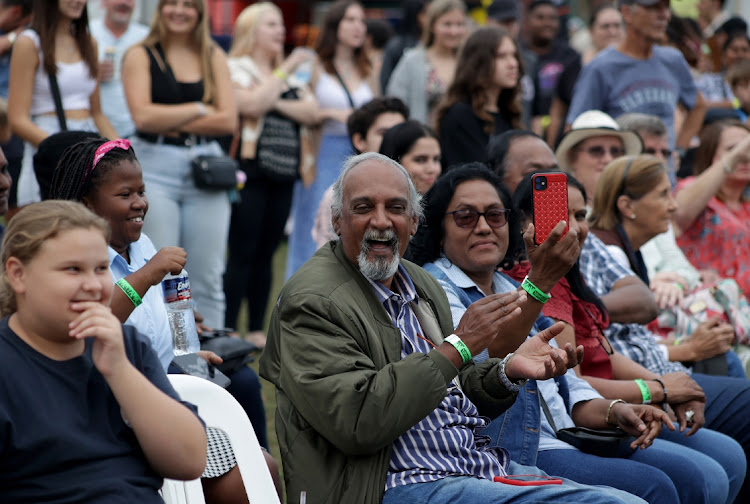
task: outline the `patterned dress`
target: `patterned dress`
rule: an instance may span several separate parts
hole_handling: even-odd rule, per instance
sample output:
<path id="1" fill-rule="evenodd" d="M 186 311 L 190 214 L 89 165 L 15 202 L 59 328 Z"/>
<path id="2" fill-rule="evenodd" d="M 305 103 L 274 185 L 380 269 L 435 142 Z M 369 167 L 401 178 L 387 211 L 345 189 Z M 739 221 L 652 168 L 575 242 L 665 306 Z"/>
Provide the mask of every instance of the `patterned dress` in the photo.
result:
<path id="1" fill-rule="evenodd" d="M 743 201 L 739 210 L 732 210 L 722 201 L 713 196 L 705 209 L 688 229 L 676 240 L 690 262 L 698 269 L 715 269 L 721 277 L 734 278 L 745 293 L 750 293 L 750 255 L 747 250 L 750 243 L 750 201 Z M 688 177 L 676 185 L 675 193 L 695 182 L 695 177 Z"/>

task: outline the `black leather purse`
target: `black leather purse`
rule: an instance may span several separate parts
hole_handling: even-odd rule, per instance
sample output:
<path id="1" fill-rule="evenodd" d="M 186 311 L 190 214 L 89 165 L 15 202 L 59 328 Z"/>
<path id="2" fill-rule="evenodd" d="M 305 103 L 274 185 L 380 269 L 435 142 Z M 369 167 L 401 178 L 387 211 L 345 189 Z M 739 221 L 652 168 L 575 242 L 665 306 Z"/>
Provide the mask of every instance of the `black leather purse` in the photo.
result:
<path id="1" fill-rule="evenodd" d="M 222 358 L 223 362 L 216 367 L 221 371 L 226 374 L 230 375 L 254 360 L 252 354 L 259 351 L 258 347 L 252 343 L 237 337 L 230 336 L 227 331 L 218 330 L 216 331 L 203 331 L 199 336 L 201 350 L 205 350 L 213 352 Z"/>
<path id="2" fill-rule="evenodd" d="M 598 430 L 578 426 L 558 430 L 540 390 L 538 394 L 542 409 L 549 424 L 556 433 L 557 438 L 567 443 L 585 453 L 596 455 L 602 457 L 617 457 L 624 456 L 635 451 L 629 446 L 634 437 L 619 428 Z M 569 391 L 565 377 L 563 376 L 554 380 L 558 383 L 559 392 L 568 406 Z"/>
<path id="3" fill-rule="evenodd" d="M 192 172 L 195 184 L 199 189 L 220 190 L 227 190 L 236 188 L 237 184 L 237 178 L 236 173 L 239 168 L 238 162 L 230 157 L 225 155 L 196 155 L 191 162 Z"/>

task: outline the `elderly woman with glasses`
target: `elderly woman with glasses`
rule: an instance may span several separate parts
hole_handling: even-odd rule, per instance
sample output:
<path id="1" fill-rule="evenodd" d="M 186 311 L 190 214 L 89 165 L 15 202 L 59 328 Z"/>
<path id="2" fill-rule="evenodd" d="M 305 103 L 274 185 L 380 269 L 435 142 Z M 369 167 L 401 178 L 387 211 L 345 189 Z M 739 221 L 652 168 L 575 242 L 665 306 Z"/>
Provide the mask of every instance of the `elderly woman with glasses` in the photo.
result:
<path id="1" fill-rule="evenodd" d="M 588 195 L 592 197 L 599 176 L 610 161 L 624 155 L 635 155 L 641 153 L 643 146 L 640 137 L 633 131 L 621 130 L 616 122 L 606 113 L 596 110 L 591 110 L 580 115 L 572 124 L 571 129 L 563 138 L 557 148 L 555 154 L 559 165 L 562 170 L 575 176 L 583 185 Z"/>
<path id="2" fill-rule="evenodd" d="M 664 412 L 650 406 L 603 398 L 587 383 L 571 370 L 557 380 L 529 381 L 521 389 L 515 405 L 481 433 L 509 451 L 515 463 L 535 465 L 541 470 L 585 484 L 606 485 L 635 494 L 649 502 L 704 502 L 706 479 L 702 477 L 700 464 L 684 454 L 672 457 L 673 446 L 658 442 L 659 448 L 642 450 L 653 443 L 665 424 L 669 430 L 673 426 Z M 511 207 L 510 196 L 498 177 L 479 162 L 454 168 L 439 178 L 425 196 L 425 224 L 421 225 L 406 254 L 436 277 L 446 292 L 455 324 L 470 305 L 493 293 L 519 289 L 527 295 L 516 325 L 498 336 L 490 347 L 475 358 L 502 357 L 511 352 L 527 337 L 553 324 L 551 320 L 539 315 L 546 295 L 576 260 L 580 250 L 577 228 L 573 226 L 562 238 L 564 225 L 560 222 L 547 240 L 539 246 L 533 244 L 534 225 L 527 226 L 522 240 L 518 215 Z M 605 430 L 616 425 L 637 438 L 608 459 L 582 452 L 556 437 L 556 430 L 576 426 Z M 530 268 L 522 286 L 497 269 L 500 265 L 511 267 L 523 247 L 523 241 L 528 253 Z M 683 493 L 696 496 L 686 500 L 680 499 Z"/>

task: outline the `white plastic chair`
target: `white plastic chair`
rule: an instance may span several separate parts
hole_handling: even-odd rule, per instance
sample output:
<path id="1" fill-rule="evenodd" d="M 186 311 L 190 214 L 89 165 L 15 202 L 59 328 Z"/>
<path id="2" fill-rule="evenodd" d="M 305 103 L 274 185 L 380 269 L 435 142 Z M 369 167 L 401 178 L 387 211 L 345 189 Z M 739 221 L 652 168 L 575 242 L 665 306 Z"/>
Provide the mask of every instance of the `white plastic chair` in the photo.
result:
<path id="1" fill-rule="evenodd" d="M 221 429 L 228 435 L 243 481 L 250 504 L 280 504 L 274 484 L 252 426 L 242 406 L 223 388 L 207 380 L 193 376 L 180 374 L 169 374 L 169 380 L 182 399 L 195 404 L 201 417 L 207 426 Z M 184 481 L 165 479 L 162 489 L 162 496 L 167 504 L 205 504 L 200 480 Z"/>

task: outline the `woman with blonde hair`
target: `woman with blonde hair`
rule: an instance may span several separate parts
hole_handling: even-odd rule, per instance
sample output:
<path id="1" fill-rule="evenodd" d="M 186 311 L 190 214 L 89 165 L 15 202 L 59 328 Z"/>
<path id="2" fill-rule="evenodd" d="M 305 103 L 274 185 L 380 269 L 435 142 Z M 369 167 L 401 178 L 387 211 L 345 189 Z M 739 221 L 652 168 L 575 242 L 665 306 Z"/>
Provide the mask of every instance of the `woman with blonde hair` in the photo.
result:
<path id="1" fill-rule="evenodd" d="M 25 145 L 21 171 L 18 182 L 18 207 L 40 200 L 39 187 L 33 169 L 33 157 L 39 144 L 50 135 L 66 128 L 72 130 L 97 131 L 103 136 L 115 139 L 118 135 L 101 109 L 97 76 L 98 68 L 96 42 L 89 32 L 86 2 L 75 4 L 58 0 L 33 0 L 33 16 L 30 28 L 21 32 L 13 46 L 8 94 L 8 119 L 13 133 L 25 141 Z M 59 116 L 50 79 L 51 74 L 57 84 L 62 109 Z"/>
<path id="2" fill-rule="evenodd" d="M 314 57 L 313 51 L 300 48 L 293 51 L 287 59 L 283 58 L 286 33 L 281 10 L 271 2 L 258 2 L 244 9 L 236 19 L 234 40 L 228 62 L 241 122 L 240 148 L 237 156 L 248 179 L 240 192 L 240 200 L 233 208 L 229 234 L 229 250 L 224 286 L 227 303 L 225 326 L 236 327 L 242 299 L 246 297 L 248 301 L 249 339 L 261 348 L 266 342 L 262 331 L 272 273 L 272 256 L 283 236 L 284 227 L 289 214 L 294 185 L 299 176 L 300 164 L 309 161 L 313 155 L 308 127 L 317 121 L 317 104 L 308 86 L 294 77 L 293 73 L 302 63 L 311 62 Z"/>
<path id="3" fill-rule="evenodd" d="M 130 111 L 137 131 L 132 143 L 140 158 L 151 202 L 151 216 L 144 229 L 158 247 L 179 246 L 184 247 L 193 266 L 189 271 L 194 299 L 208 326 L 220 327 L 224 325 L 225 302 L 222 281 L 230 215 L 229 195 L 226 190 L 204 189 L 197 187 L 191 173 L 191 160 L 198 155 L 221 155 L 222 151 L 214 136 L 231 134 L 237 127 L 237 113 L 225 54 L 210 38 L 206 6 L 203 0 L 160 0 L 153 18 L 148 36 L 142 43 L 131 48 L 123 59 L 123 84 Z"/>
<path id="4" fill-rule="evenodd" d="M 351 0 L 337 0 L 331 4 L 325 16 L 315 47 L 318 58 L 313 68 L 311 83 L 319 107 L 317 117 L 321 135 L 315 169 L 303 169 L 300 180 L 295 183 L 292 205 L 293 228 L 290 235 L 286 269 L 286 279 L 315 253 L 318 247 L 311 234 L 318 208 L 325 192 L 333 183 L 338 175 L 344 159 L 353 152 L 346 125 L 347 120 L 350 114 L 373 98 L 376 78 L 373 74 L 371 64 L 364 47 L 366 32 L 364 8 L 359 2 Z"/>
<path id="5" fill-rule="evenodd" d="M 592 232 L 601 239 L 615 258 L 625 267 L 629 268 L 647 285 L 652 285 L 641 251 L 642 246 L 656 236 L 666 232 L 678 207 L 671 193 L 671 186 L 666 165 L 658 158 L 648 155 L 620 157 L 609 163 L 597 181 L 592 208 L 589 218 Z M 665 341 L 664 351 L 672 362 L 695 363 L 726 354 L 726 365 L 722 362 L 718 371 L 713 371 L 709 374 L 722 374 L 744 378 L 745 374 L 736 355 L 729 351 L 735 338 L 734 327 L 713 317 L 701 323 L 689 334 L 676 334 L 674 340 Z M 700 365 L 705 370 L 708 362 Z"/>
<path id="6" fill-rule="evenodd" d="M 466 6 L 462 0 L 433 0 L 427 8 L 425 26 L 423 31 L 421 44 L 405 53 L 394 70 L 387 86 L 387 94 L 402 99 L 409 107 L 412 118 L 435 128 L 437 123 L 437 110 L 440 102 L 453 80 L 457 64 L 459 47 L 467 33 L 466 22 Z"/>

